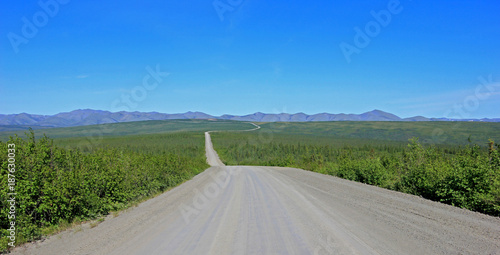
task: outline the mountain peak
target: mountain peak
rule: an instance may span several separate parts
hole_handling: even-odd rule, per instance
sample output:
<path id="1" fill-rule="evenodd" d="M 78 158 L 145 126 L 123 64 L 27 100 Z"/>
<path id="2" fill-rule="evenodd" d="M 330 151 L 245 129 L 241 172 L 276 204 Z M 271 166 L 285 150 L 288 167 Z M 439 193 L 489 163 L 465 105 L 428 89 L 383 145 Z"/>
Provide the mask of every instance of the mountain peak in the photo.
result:
<path id="1" fill-rule="evenodd" d="M 376 109 L 371 111 L 360 114 L 339 114 L 321 113 L 310 115 L 301 112 L 293 114 L 284 113 L 276 114 L 268 114 L 260 112 L 241 116 L 226 114 L 218 117 L 206 114 L 202 112 L 195 112 L 189 111 L 185 113 L 171 114 L 152 112 L 130 112 L 122 111 L 113 113 L 108 111 L 88 109 L 79 109 L 69 112 L 64 112 L 53 115 L 37 115 L 25 113 L 15 114 L 4 114 L 0 115 L 0 125 L 13 126 L 30 126 L 34 128 L 41 127 L 59 127 L 80 126 L 109 123 L 154 120 L 183 119 L 216 119 L 246 121 L 269 122 L 298 122 L 321 121 L 477 121 L 500 122 L 500 119 L 480 119 L 482 120 L 470 119 L 465 120 L 459 119 L 435 118 L 430 119 L 422 116 L 417 116 L 403 119 L 393 114 Z"/>

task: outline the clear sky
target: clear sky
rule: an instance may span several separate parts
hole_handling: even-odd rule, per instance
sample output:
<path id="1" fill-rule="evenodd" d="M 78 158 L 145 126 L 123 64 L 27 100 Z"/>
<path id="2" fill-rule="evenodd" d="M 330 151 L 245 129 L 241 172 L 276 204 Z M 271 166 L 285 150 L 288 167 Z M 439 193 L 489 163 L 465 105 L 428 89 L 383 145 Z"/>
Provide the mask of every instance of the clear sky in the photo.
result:
<path id="1" fill-rule="evenodd" d="M 201 111 L 212 115 L 253 113 L 259 111 L 269 113 L 360 113 L 376 109 L 390 112 L 402 117 L 421 115 L 428 117 L 500 118 L 500 3 L 496 0 L 441 1 L 413 0 L 354 1 L 350 0 L 326 1 L 212 0 L 164 1 L 143 0 L 139 1 L 52 0 L 3 1 L 0 13 L 0 114 L 22 113 L 49 114 L 87 108 L 113 111 L 126 110 L 131 111 L 175 113 L 190 111 Z"/>

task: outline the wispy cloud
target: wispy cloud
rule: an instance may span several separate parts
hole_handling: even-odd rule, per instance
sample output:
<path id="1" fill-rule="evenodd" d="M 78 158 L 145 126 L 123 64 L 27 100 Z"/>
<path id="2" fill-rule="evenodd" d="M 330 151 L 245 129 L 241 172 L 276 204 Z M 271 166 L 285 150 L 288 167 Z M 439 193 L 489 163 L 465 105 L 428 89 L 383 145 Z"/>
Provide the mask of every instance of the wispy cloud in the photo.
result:
<path id="1" fill-rule="evenodd" d="M 426 95 L 414 97 L 401 98 L 387 103 L 393 105 L 399 105 L 400 109 L 405 109 L 409 112 L 423 114 L 423 115 L 430 114 L 439 117 L 452 109 L 463 106 L 471 100 L 477 102 L 479 105 L 483 103 L 498 101 L 500 96 L 500 83 L 489 83 L 489 90 L 483 87 L 475 87 L 471 88 Z"/>
<path id="2" fill-rule="evenodd" d="M 131 91 L 123 88 L 117 88 L 119 89 L 115 89 L 97 90 L 93 90 L 89 93 L 91 93 L 95 95 L 113 95 L 126 93 Z"/>
<path id="3" fill-rule="evenodd" d="M 79 79 L 84 79 L 90 76 L 91 75 L 77 75 L 76 78 Z"/>
<path id="4" fill-rule="evenodd" d="M 281 77 L 283 72 L 283 68 L 281 64 L 277 62 L 272 62 L 270 65 L 272 69 L 273 75 L 276 77 Z"/>

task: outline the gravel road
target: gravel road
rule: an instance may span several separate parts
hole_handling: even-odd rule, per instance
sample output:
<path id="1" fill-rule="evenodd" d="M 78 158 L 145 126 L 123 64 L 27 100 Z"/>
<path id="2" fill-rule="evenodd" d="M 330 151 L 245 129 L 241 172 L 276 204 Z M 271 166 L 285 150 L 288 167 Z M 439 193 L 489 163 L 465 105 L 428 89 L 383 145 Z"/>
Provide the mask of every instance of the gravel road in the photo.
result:
<path id="1" fill-rule="evenodd" d="M 210 135 L 206 133 L 208 162 L 213 166 L 191 180 L 116 217 L 109 216 L 104 222 L 91 229 L 88 225 L 53 236 L 44 241 L 16 248 L 14 254 L 216 254 L 426 254 L 500 254 L 500 219 L 441 204 L 413 196 L 298 169 L 289 168 L 242 166 L 224 166 L 211 146 Z"/>

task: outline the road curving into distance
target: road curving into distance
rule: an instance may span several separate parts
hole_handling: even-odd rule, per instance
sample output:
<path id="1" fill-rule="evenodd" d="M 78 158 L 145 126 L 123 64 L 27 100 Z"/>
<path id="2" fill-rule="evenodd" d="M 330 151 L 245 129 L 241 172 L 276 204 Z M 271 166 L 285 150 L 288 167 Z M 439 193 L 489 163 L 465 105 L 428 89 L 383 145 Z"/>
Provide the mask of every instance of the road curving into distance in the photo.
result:
<path id="1" fill-rule="evenodd" d="M 500 219 L 427 200 L 414 196 L 294 168 L 243 166 L 224 166 L 213 149 L 208 131 L 206 137 L 207 162 L 212 166 L 191 180 L 116 217 L 110 217 L 95 228 L 85 226 L 53 236 L 44 241 L 16 248 L 13 254 L 234 254 L 427 254 L 500 254 Z"/>
<path id="2" fill-rule="evenodd" d="M 211 139 L 210 134 L 209 132 L 205 132 L 205 139 L 207 162 L 210 166 L 225 166 L 222 162 L 218 156 L 216 151 L 213 149 L 213 145 Z"/>

